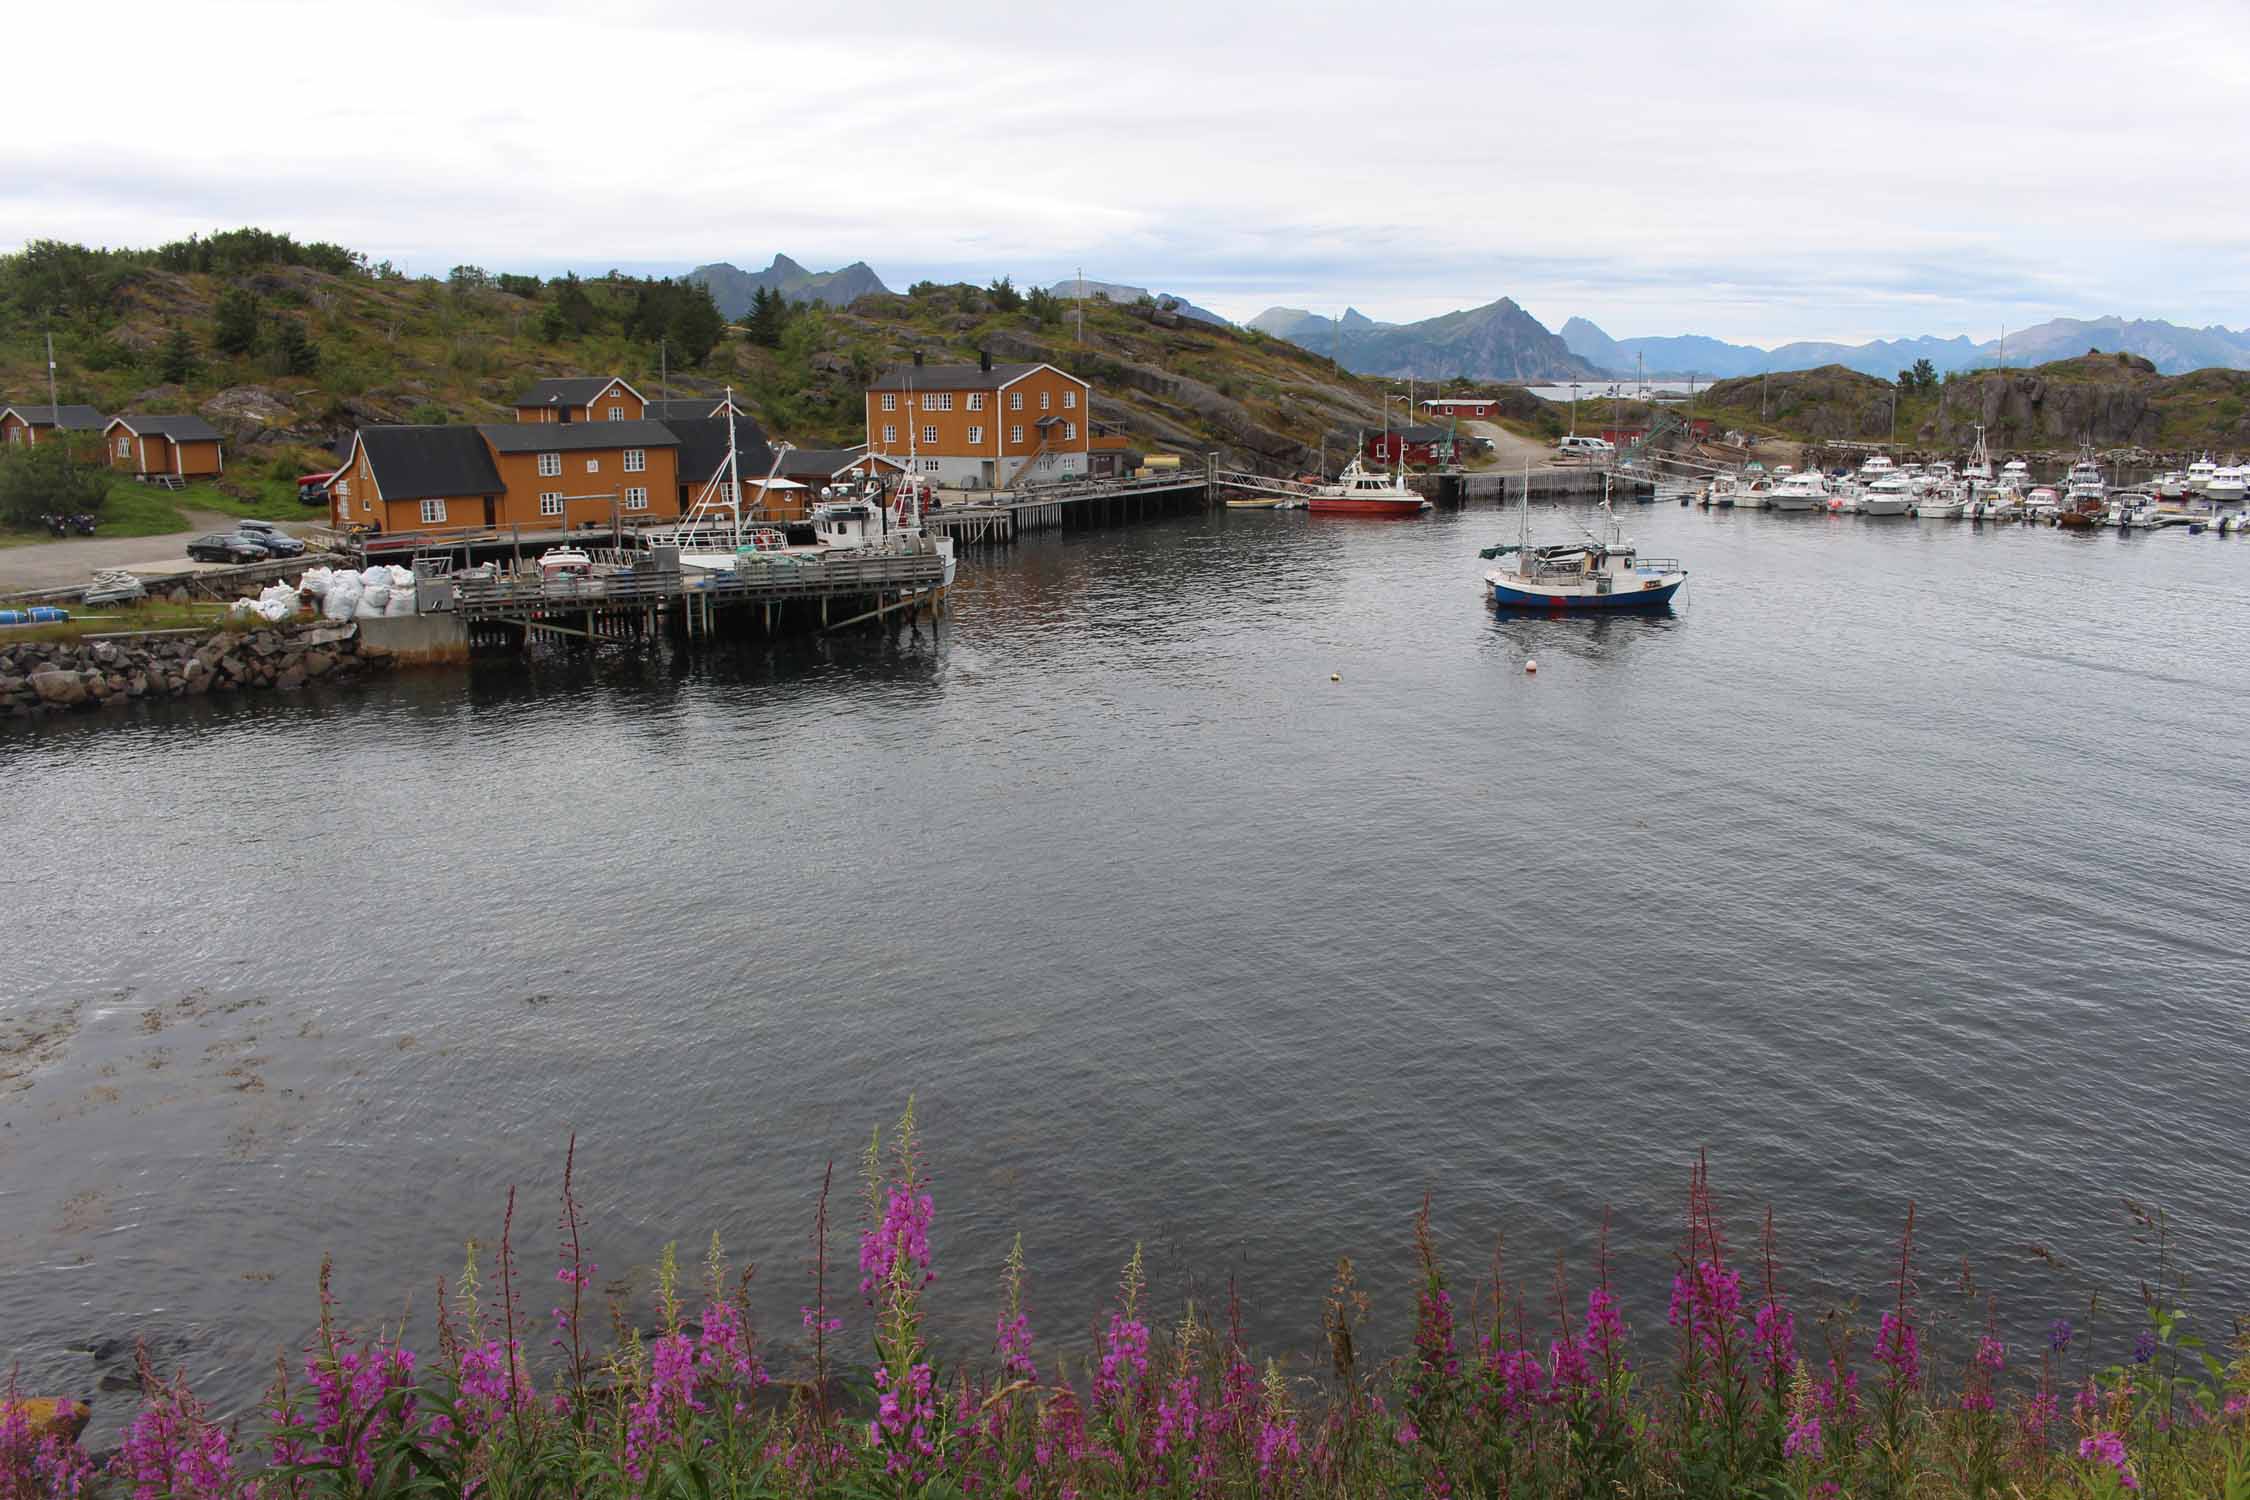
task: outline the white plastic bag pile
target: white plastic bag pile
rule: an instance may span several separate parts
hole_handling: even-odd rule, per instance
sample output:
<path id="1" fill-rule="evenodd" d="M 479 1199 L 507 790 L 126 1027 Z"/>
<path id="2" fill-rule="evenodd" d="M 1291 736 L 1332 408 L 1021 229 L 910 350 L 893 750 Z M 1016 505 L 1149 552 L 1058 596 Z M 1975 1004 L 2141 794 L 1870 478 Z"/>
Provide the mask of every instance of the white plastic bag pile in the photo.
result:
<path id="1" fill-rule="evenodd" d="M 404 616 L 416 613 L 414 574 L 405 568 L 377 564 L 360 571 L 315 569 L 308 570 L 298 587 L 321 596 L 323 616 L 332 621 Z"/>
<path id="2" fill-rule="evenodd" d="M 299 610 L 299 594 L 297 588 L 286 584 L 277 583 L 265 588 L 257 599 L 239 598 L 230 606 L 230 614 L 238 618 L 245 618 L 254 615 L 272 623 L 280 623 L 294 618 Z"/>

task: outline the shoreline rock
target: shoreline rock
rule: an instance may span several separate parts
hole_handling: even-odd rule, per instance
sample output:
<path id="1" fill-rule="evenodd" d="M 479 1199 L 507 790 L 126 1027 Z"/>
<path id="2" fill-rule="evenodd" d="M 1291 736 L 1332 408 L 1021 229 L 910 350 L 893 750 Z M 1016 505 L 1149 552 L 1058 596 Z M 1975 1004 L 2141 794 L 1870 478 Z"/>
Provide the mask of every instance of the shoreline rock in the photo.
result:
<path id="1" fill-rule="evenodd" d="M 0 642 L 0 718 L 17 720 L 145 700 L 256 690 L 300 691 L 309 681 L 337 682 L 392 668 L 392 653 L 361 643 L 357 622 L 284 623 L 251 632 L 161 633 L 86 641 Z"/>

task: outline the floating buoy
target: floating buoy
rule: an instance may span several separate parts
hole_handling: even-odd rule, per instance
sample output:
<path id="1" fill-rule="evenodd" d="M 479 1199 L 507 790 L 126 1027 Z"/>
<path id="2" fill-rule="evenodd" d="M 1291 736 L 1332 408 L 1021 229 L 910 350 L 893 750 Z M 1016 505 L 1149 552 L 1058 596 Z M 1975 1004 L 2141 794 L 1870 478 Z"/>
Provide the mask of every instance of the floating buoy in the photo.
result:
<path id="1" fill-rule="evenodd" d="M 1331 673 L 1331 682 L 1340 682 L 1341 678 L 1339 673 Z"/>
<path id="2" fill-rule="evenodd" d="M 1527 659 L 1525 666 L 1525 670 L 1527 674 L 1536 674 L 1538 670 L 1538 665 L 1535 659 Z"/>

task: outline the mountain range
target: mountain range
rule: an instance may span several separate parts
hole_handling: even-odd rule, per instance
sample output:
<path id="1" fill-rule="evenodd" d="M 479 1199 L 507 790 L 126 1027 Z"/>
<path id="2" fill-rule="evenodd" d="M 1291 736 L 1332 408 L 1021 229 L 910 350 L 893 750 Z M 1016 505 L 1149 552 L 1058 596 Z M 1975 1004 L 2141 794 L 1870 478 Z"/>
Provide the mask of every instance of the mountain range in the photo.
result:
<path id="1" fill-rule="evenodd" d="M 1131 305 L 1144 298 L 1156 301 L 1172 301 L 1181 315 L 1201 321 L 1223 326 L 1233 326 L 1230 320 L 1175 295 L 1153 293 L 1145 287 L 1083 279 L 1073 277 L 1055 282 L 1047 290 L 1053 295 L 1070 300 L 1082 294 L 1089 298 L 1105 295 L 1112 304 Z"/>
<path id="2" fill-rule="evenodd" d="M 1857 345 L 1812 341 L 1786 344 L 1770 350 L 1696 335 L 1615 339 L 1587 319 L 1573 316 L 1561 329 L 1560 338 L 1575 353 L 1615 377 L 1635 374 L 1636 356 L 1647 375 L 1721 378 L 1839 365 L 1886 380 L 1926 358 L 1939 374 L 2006 364 L 2028 366 L 2079 355 L 2091 349 L 2132 354 L 2150 360 L 2161 374 L 2179 374 L 2206 368 L 2250 369 L 2250 327 L 2238 332 L 2216 325 L 2194 330 L 2158 320 L 2129 320 L 2111 316 L 2092 320 L 2060 318 L 2010 333 L 2005 339 L 1979 343 L 1964 336 L 1879 340 Z"/>
<path id="3" fill-rule="evenodd" d="M 1459 376 L 1490 380 L 1542 381 L 1599 378 L 1604 372 L 1507 297 L 1494 302 L 1410 324 L 1382 323 L 1349 308 L 1340 319 L 1330 319 L 1299 308 L 1271 307 L 1250 321 L 1249 328 L 1335 358 L 1343 368 L 1360 374 L 1437 380 Z"/>
<path id="4" fill-rule="evenodd" d="M 762 288 L 776 291 L 793 303 L 815 302 L 844 307 L 862 295 L 889 291 L 878 275 L 862 260 L 836 270 L 811 272 L 785 255 L 777 254 L 765 270 L 747 273 L 731 263 L 721 262 L 700 266 L 686 273 L 685 280 L 706 284 L 723 317 L 738 320 L 750 308 L 755 293 Z"/>

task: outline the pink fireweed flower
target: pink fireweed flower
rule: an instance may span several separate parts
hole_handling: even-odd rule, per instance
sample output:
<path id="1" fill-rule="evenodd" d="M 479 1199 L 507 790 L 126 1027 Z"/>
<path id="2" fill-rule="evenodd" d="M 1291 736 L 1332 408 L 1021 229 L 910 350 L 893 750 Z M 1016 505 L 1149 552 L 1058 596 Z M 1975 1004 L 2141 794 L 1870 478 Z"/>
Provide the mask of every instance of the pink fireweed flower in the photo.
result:
<path id="1" fill-rule="evenodd" d="M 2078 1451 L 2081 1459 L 2101 1463 L 2113 1469 L 2124 1487 L 2131 1490 L 2139 1490 L 2139 1482 L 2130 1470 L 2128 1456 L 2121 1436 L 2114 1432 L 2102 1432 L 2082 1440 Z"/>
<path id="2" fill-rule="evenodd" d="M 1296 1419 L 1292 1415 L 1278 1418 L 1268 1415 L 1261 1418 L 1256 1450 L 1260 1482 L 1271 1485 L 1277 1469 L 1285 1462 L 1296 1460 L 1302 1454 Z"/>
<path id="3" fill-rule="evenodd" d="M 209 1421 L 205 1409 L 189 1392 L 183 1380 L 176 1379 L 150 1389 L 109 1469 L 110 1475 L 131 1485 L 135 1500 L 232 1500 L 238 1489 L 231 1450 L 225 1429 Z"/>
<path id="4" fill-rule="evenodd" d="M 898 1276 L 909 1290 L 918 1291 L 935 1281 L 927 1235 L 934 1217 L 934 1202 L 930 1194 L 917 1192 L 904 1183 L 890 1184 L 885 1211 L 881 1225 L 861 1235 L 859 1263 L 862 1275 L 860 1290 L 872 1305 L 878 1288 Z"/>
<path id="5" fill-rule="evenodd" d="M 1785 1457 L 1805 1459 L 1816 1462 L 1823 1456 L 1823 1435 L 1821 1419 L 1818 1411 L 1808 1410 L 1791 1416 L 1783 1447 Z"/>
<path id="6" fill-rule="evenodd" d="M 1420 1432 L 1410 1418 L 1403 1418 L 1396 1430 L 1395 1440 L 1402 1447 L 1410 1447 L 1420 1441 Z"/>
<path id="7" fill-rule="evenodd" d="M 1509 1414 L 1520 1414 L 1541 1402 L 1545 1393 L 1546 1374 L 1537 1355 L 1530 1350 L 1520 1349 L 1502 1356 L 1500 1370 L 1502 1385 L 1500 1396 L 1503 1411 Z"/>
<path id="8" fill-rule="evenodd" d="M 1995 1406 L 1993 1390 L 1995 1378 L 2005 1369 L 2005 1345 L 1998 1337 L 1988 1333 L 1981 1337 L 1970 1363 L 1968 1378 L 1960 1399 L 1960 1409 L 1969 1412 L 1991 1412 Z"/>
<path id="9" fill-rule="evenodd" d="M 647 1389 L 629 1409 L 626 1439 L 626 1465 L 635 1480 L 647 1478 L 646 1461 L 651 1451 L 676 1439 L 686 1425 L 689 1413 L 705 1413 L 709 1409 L 698 1398 L 698 1373 L 695 1345 L 685 1333 L 667 1335 L 657 1340 L 651 1350 L 651 1373 Z"/>
<path id="10" fill-rule="evenodd" d="M 1605 1285 L 1596 1285 L 1588 1291 L 1585 1320 L 1585 1342 L 1588 1352 L 1597 1360 L 1607 1361 L 1621 1353 L 1625 1332 L 1625 1326 L 1616 1301 Z"/>
<path id="11" fill-rule="evenodd" d="M 1452 1298 L 1443 1286 L 1426 1283 L 1418 1295 L 1417 1324 L 1414 1340 L 1418 1368 L 1411 1389 L 1415 1400 L 1428 1398 L 1437 1380 L 1449 1380 L 1459 1375 L 1461 1366 L 1456 1352 Z"/>
<path id="12" fill-rule="evenodd" d="M 1153 1450 L 1159 1457 L 1192 1444 L 1196 1438 L 1200 1413 L 1198 1383 L 1193 1375 L 1184 1375 L 1174 1379 L 1158 1402 L 1152 1442 Z"/>
<path id="13" fill-rule="evenodd" d="M 1912 1389 L 1919 1383 L 1920 1373 L 1918 1335 L 1912 1323 L 1902 1319 L 1893 1312 L 1887 1311 L 1882 1314 L 1874 1354 L 1875 1361 L 1891 1370 L 1893 1378 L 1902 1389 Z"/>
<path id="14" fill-rule="evenodd" d="M 1096 1406 L 1106 1409 L 1128 1399 L 1148 1373 L 1150 1335 L 1145 1323 L 1117 1312 L 1112 1312 L 1106 1334 L 1101 1341 L 1102 1355 L 1092 1387 Z"/>
<path id="15" fill-rule="evenodd" d="M 869 1427 L 870 1444 L 887 1449 L 885 1472 L 921 1477 L 925 1460 L 935 1457 L 938 1417 L 933 1368 L 921 1362 L 911 1367 L 903 1379 L 894 1379 L 887 1367 L 877 1367 L 874 1380 L 878 1394 L 876 1419 Z"/>
<path id="16" fill-rule="evenodd" d="M 999 1355 L 1003 1377 L 1007 1379 L 1035 1379 L 1036 1367 L 1032 1356 L 1033 1336 L 1027 1315 L 1019 1311 L 1012 1316 L 1002 1313 L 996 1321 L 996 1350 Z"/>
<path id="17" fill-rule="evenodd" d="M 1576 1340 L 1566 1337 L 1550 1342 L 1549 1359 L 1549 1398 L 1558 1402 L 1569 1400 L 1572 1394 L 1590 1384 L 1588 1367 L 1581 1347 Z"/>
<path id="18" fill-rule="evenodd" d="M 1797 1356 L 1793 1313 L 1775 1302 L 1767 1301 L 1759 1306 L 1753 1323 L 1754 1345 L 1759 1359 L 1766 1367 L 1771 1379 L 1778 1381 L 1796 1366 Z"/>
<path id="19" fill-rule="evenodd" d="M 2223 1414 L 2229 1418 L 2238 1418 L 2250 1413 L 2250 1396 L 2237 1395 L 2227 1400 L 2223 1407 Z"/>
<path id="20" fill-rule="evenodd" d="M 0 1393 L 0 1495 L 54 1497 L 71 1500 L 80 1495 L 93 1474 L 93 1466 L 59 1423 L 50 1423 L 35 1436 L 28 1410 L 14 1399 L 12 1381 L 6 1393 Z"/>
<path id="21" fill-rule="evenodd" d="M 1695 1341 L 1707 1353 L 1716 1356 L 1739 1318 L 1742 1304 L 1740 1272 L 1705 1261 L 1675 1275 L 1668 1317 L 1670 1325 Z"/>

